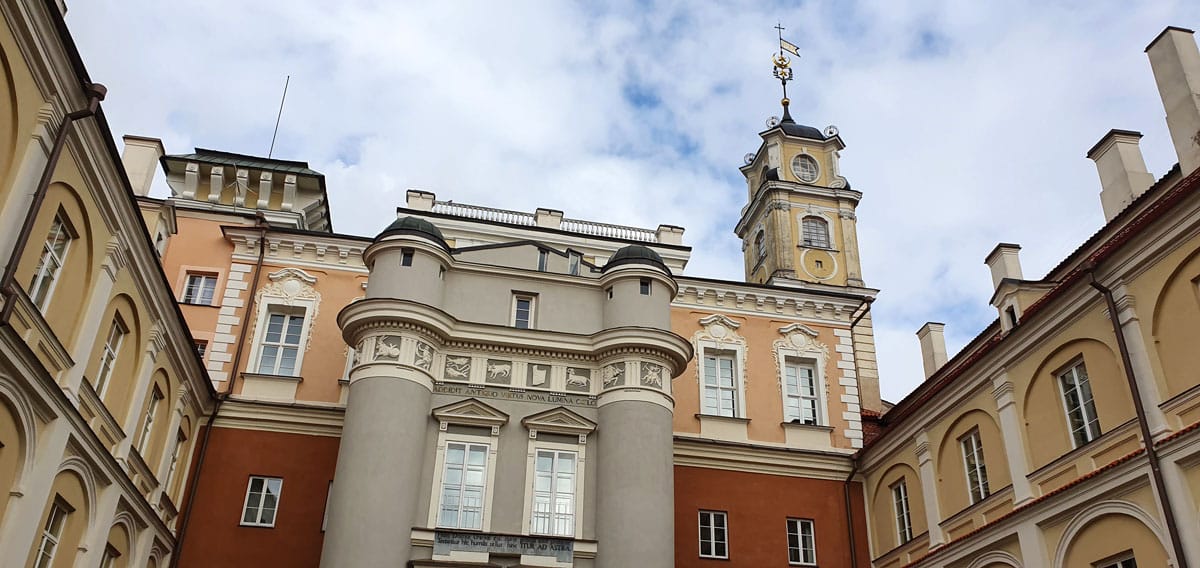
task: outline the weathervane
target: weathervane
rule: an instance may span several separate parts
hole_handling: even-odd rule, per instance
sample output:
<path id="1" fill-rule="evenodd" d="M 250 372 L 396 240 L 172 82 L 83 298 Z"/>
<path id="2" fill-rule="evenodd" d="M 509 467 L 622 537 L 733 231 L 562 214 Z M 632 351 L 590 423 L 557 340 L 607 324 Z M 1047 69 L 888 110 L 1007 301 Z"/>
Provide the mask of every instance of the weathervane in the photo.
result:
<path id="1" fill-rule="evenodd" d="M 788 108 L 790 101 L 787 96 L 787 82 L 793 79 L 793 72 L 790 67 L 791 59 L 785 55 L 785 51 L 794 55 L 800 57 L 799 51 L 797 46 L 782 38 L 782 32 L 785 28 L 781 26 L 781 22 L 777 22 L 775 29 L 777 29 L 780 46 L 779 53 L 773 56 L 774 70 L 774 76 L 781 81 L 783 96 L 781 103 L 784 108 L 784 120 L 790 120 L 790 115 Z"/>

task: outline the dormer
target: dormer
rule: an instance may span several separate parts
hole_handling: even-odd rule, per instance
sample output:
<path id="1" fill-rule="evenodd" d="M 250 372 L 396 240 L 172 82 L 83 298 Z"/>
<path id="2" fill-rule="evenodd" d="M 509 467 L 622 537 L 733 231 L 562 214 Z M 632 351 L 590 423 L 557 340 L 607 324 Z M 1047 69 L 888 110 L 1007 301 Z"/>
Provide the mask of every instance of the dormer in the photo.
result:
<path id="1" fill-rule="evenodd" d="M 324 175 L 310 168 L 306 162 L 274 159 L 196 148 L 193 153 L 162 156 L 161 161 L 173 197 L 185 207 L 231 211 L 243 210 L 262 213 L 271 225 L 316 231 L 332 231 Z"/>
<path id="2" fill-rule="evenodd" d="M 1009 243 L 999 243 L 985 259 L 985 263 L 990 267 L 994 288 L 994 293 L 989 303 L 998 310 L 1002 331 L 1007 332 L 1019 324 L 1026 308 L 1032 305 L 1054 286 L 1055 282 L 1042 280 L 1034 281 L 1024 279 L 1019 259 L 1020 245 Z"/>

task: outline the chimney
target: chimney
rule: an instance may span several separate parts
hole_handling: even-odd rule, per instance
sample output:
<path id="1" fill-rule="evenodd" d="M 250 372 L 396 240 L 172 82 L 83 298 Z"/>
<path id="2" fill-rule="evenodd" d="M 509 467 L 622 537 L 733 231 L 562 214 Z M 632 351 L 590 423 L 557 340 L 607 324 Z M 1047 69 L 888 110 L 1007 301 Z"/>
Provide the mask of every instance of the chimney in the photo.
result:
<path id="1" fill-rule="evenodd" d="M 920 344 L 925 375 L 926 380 L 947 362 L 947 356 L 944 335 L 945 324 L 936 322 L 926 322 L 916 333 Z"/>
<path id="2" fill-rule="evenodd" d="M 1023 279 L 1019 258 L 1020 244 L 1000 243 L 988 254 L 985 260 L 991 271 L 994 289 L 998 288 L 1003 279 Z"/>
<path id="3" fill-rule="evenodd" d="M 1200 54 L 1192 30 L 1170 26 L 1157 36 L 1146 49 L 1165 110 L 1168 128 L 1177 153 L 1182 175 L 1186 176 L 1200 167 Z"/>
<path id="4" fill-rule="evenodd" d="M 1154 183 L 1154 178 L 1147 170 L 1139 145 L 1142 136 L 1140 132 L 1114 129 L 1110 131 L 1088 151 L 1087 157 L 1095 162 L 1101 182 L 1102 188 L 1100 198 L 1106 221 L 1110 221 L 1120 212 Z"/>
<path id="5" fill-rule="evenodd" d="M 437 196 L 433 193 L 419 190 L 409 189 L 406 193 L 406 204 L 408 208 L 421 211 L 432 211 Z"/>
<path id="6" fill-rule="evenodd" d="M 122 162 L 134 194 L 138 196 L 148 196 L 156 172 L 159 166 L 159 161 L 165 153 L 161 139 L 131 135 L 123 136 L 124 146 L 122 154 Z"/>

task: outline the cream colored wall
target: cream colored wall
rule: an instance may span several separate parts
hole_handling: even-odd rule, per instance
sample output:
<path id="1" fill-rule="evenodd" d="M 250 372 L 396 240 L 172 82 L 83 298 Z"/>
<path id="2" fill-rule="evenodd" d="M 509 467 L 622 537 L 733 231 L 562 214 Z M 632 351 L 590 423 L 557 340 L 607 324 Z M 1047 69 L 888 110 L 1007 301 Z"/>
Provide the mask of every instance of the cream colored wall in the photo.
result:
<path id="1" fill-rule="evenodd" d="M 897 450 L 893 459 L 884 466 L 869 472 L 864 472 L 867 478 L 866 490 L 869 497 L 868 506 L 872 527 L 871 534 L 875 556 L 879 556 L 905 543 L 899 542 L 891 487 L 903 478 L 907 489 L 912 533 L 914 537 L 926 532 L 928 527 L 922 487 L 914 452 L 910 445 Z"/>
<path id="2" fill-rule="evenodd" d="M 1198 385 L 1195 370 L 1200 367 L 1200 350 L 1196 349 L 1194 339 L 1200 331 L 1200 237 L 1195 237 L 1181 245 L 1129 284 L 1130 293 L 1143 302 L 1138 304 L 1139 320 L 1158 388 L 1164 400 L 1178 395 Z M 1192 408 L 1181 415 L 1181 426 L 1200 420 L 1200 409 Z"/>
<path id="3" fill-rule="evenodd" d="M 12 488 L 17 480 L 24 462 L 27 441 L 23 439 L 23 435 L 16 416 L 10 406 L 10 402 L 0 397 L 0 488 Z M 0 492 L 0 527 L 2 527 L 11 495 L 9 491 Z"/>
<path id="4" fill-rule="evenodd" d="M 106 542 L 107 546 L 111 546 L 118 555 L 112 565 L 112 568 L 125 568 L 130 565 L 130 559 L 131 555 L 129 534 L 123 525 L 117 524 L 111 527 Z"/>
<path id="5" fill-rule="evenodd" d="M 29 133 L 33 132 L 39 111 L 46 101 L 39 91 L 12 36 L 10 27 L 4 25 L 0 30 L 0 203 L 6 203 L 11 195 L 11 189 L 29 140 Z"/>
<path id="6" fill-rule="evenodd" d="M 998 418 L 995 414 L 995 403 L 989 391 L 984 390 L 957 408 L 961 409 L 957 414 L 932 426 L 927 432 L 934 452 L 940 510 L 943 516 L 950 517 L 972 505 L 968 489 L 964 458 L 960 440 L 972 430 L 978 429 L 982 445 L 989 489 L 994 493 L 1012 484 Z"/>
<path id="7" fill-rule="evenodd" d="M 57 475 L 54 481 L 49 499 L 46 503 L 37 527 L 44 527 L 56 498 L 60 498 L 71 510 L 67 517 L 51 568 L 67 568 L 74 566 L 84 534 L 87 530 L 90 511 L 93 504 L 88 502 L 82 480 L 73 472 L 65 471 Z M 35 538 L 29 553 L 28 566 L 33 566 L 40 539 L 40 530 L 39 537 Z"/>

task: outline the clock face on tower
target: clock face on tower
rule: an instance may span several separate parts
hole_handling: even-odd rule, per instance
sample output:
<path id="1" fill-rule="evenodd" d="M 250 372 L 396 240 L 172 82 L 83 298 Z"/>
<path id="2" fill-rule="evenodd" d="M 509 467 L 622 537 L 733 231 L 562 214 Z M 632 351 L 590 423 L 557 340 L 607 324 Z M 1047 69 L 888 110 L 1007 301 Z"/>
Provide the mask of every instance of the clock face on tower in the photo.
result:
<path id="1" fill-rule="evenodd" d="M 812 156 L 805 154 L 798 154 L 793 159 L 791 164 L 792 172 L 799 181 L 806 183 L 811 183 L 817 179 L 819 175 L 819 170 L 817 162 Z"/>

